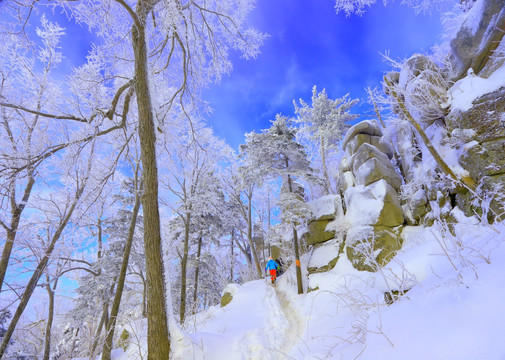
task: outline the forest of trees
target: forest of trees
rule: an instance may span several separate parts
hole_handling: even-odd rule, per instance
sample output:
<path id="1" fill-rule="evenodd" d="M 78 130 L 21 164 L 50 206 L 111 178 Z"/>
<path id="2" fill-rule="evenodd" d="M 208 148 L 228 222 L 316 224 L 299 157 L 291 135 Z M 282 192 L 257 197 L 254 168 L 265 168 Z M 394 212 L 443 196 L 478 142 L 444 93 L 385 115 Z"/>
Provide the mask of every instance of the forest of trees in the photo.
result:
<path id="1" fill-rule="evenodd" d="M 311 216 L 304 202 L 337 191 L 339 143 L 351 121 L 358 119 L 353 107 L 358 102 L 347 95 L 330 100 L 325 90 L 312 89 L 311 101 L 294 102 L 294 118 L 277 114 L 269 129 L 249 133 L 237 153 L 205 125 L 206 104 L 201 97 L 201 89 L 231 70 L 227 49 L 234 49 L 247 58 L 256 58 L 265 35 L 244 25 L 254 2 L 249 0 L 180 1 L 140 0 L 133 2 L 121 0 L 36 2 L 22 0 L 1 2 L 0 53 L 0 215 L 2 256 L 0 262 L 0 356 L 38 356 L 45 360 L 100 356 L 111 359 L 111 350 L 136 339 L 130 328 L 147 318 L 148 359 L 168 359 L 170 352 L 169 322 L 183 324 L 186 317 L 218 303 L 225 284 L 261 278 L 270 245 L 278 245 L 287 230 L 292 240 L 284 245 L 297 266 L 298 293 L 303 291 L 299 261 L 302 248 L 296 228 Z M 84 64 L 63 75 L 62 71 L 64 26 L 38 15 L 43 6 L 64 13 L 66 21 L 81 23 L 97 38 Z M 35 33 L 28 31 L 27 25 L 36 20 L 40 22 Z"/>
<path id="2" fill-rule="evenodd" d="M 2 5 L 5 18 L 1 30 L 1 177 L 2 215 L 0 222 L 5 233 L 0 266 L 2 337 L 0 355 L 39 355 L 48 360 L 51 355 L 61 359 L 102 354 L 102 359 L 109 359 L 127 323 L 147 318 L 150 359 L 166 359 L 170 351 L 168 322 L 173 318 L 183 325 L 186 316 L 218 303 L 225 284 L 261 278 L 269 246 L 280 238 L 278 224 L 281 219 L 292 228 L 296 260 L 300 255 L 296 226 L 307 216 L 301 182 L 311 187 L 312 197 L 329 191 L 335 184 L 328 173 L 336 148 L 325 124 L 342 129 L 356 116 L 347 114 L 354 101 L 328 99 L 324 90 L 317 95 L 315 87 L 311 106 L 302 101 L 297 120 L 279 115 L 265 132 L 249 134 L 238 155 L 203 123 L 204 104 L 199 95 L 201 87 L 230 70 L 227 54 L 219 49 L 230 46 L 254 58 L 265 35 L 242 27 L 251 5 L 247 1 L 209 2 L 204 7 L 192 1 L 185 4 L 177 2 L 140 1 L 133 7 L 124 1 L 105 1 L 92 4 L 65 2 L 51 4 L 74 20 L 88 25 L 98 38 L 85 63 L 66 75 L 69 81 L 61 82 L 64 26 L 42 17 L 34 35 L 25 26 L 34 20 L 42 3 L 9 2 Z M 165 294 L 169 288 L 172 296 L 167 307 Z"/>

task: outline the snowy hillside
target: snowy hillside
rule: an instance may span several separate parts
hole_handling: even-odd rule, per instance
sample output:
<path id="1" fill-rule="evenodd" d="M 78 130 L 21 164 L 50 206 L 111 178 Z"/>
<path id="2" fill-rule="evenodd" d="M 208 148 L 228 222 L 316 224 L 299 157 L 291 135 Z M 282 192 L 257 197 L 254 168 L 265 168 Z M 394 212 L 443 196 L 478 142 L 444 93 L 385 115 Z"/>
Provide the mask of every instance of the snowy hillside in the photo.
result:
<path id="1" fill-rule="evenodd" d="M 297 296 L 293 267 L 280 277 L 276 286 L 261 279 L 232 287 L 233 301 L 224 307 L 215 306 L 186 321 L 185 332 L 173 337 L 173 359 L 235 360 L 302 359 L 306 360 L 327 359 L 418 359 L 447 360 L 505 359 L 502 337 L 505 329 L 505 309 L 502 302 L 505 297 L 505 248 L 503 244 L 505 225 L 491 226 L 479 225 L 475 220 L 456 214 L 462 220 L 456 227 L 454 236 L 439 226 L 407 229 L 404 233 L 404 246 L 390 264 L 376 273 L 356 271 L 344 255 L 331 272 L 319 275 L 318 283 L 321 289 Z M 411 289 L 397 301 L 390 305 L 385 302 L 384 293 L 398 288 Z M 130 353 L 115 352 L 118 360 L 138 359 L 138 348 Z"/>

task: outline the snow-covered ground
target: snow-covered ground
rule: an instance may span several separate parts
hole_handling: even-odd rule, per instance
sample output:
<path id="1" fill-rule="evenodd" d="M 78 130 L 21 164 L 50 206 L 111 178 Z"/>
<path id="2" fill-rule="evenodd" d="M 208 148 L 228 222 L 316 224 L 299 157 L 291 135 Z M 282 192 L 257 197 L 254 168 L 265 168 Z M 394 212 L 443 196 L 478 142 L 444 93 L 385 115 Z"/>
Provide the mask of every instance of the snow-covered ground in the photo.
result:
<path id="1" fill-rule="evenodd" d="M 375 273 L 355 271 L 346 256 L 341 256 L 335 268 L 328 273 L 311 275 L 311 283 L 317 283 L 319 290 L 297 295 L 294 268 L 290 268 L 273 287 L 265 279 L 232 286 L 233 301 L 223 308 L 216 306 L 187 320 L 184 331 L 177 330 L 172 335 L 172 359 L 238 360 L 299 359 L 309 360 L 324 359 L 414 359 L 505 360 L 505 350 L 502 339 L 505 332 L 505 248 L 504 244 L 505 225 L 482 225 L 472 218 L 464 218 L 457 209 L 454 214 L 461 222 L 455 228 L 453 236 L 445 226 L 421 227 L 409 227 L 404 230 L 404 247 L 385 268 Z M 384 301 L 384 291 L 410 289 L 404 296 L 389 306 Z M 116 359 L 135 359 L 139 348 L 131 345 L 125 354 L 116 353 Z M 308 253 L 301 261 L 306 265 L 309 259 Z M 304 273 L 305 287 L 308 279 Z"/>

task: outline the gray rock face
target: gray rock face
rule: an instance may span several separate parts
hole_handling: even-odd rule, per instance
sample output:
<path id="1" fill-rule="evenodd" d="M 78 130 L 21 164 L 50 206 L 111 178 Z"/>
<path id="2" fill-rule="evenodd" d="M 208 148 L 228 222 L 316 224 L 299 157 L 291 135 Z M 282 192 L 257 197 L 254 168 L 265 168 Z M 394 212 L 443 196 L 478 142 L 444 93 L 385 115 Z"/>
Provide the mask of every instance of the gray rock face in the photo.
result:
<path id="1" fill-rule="evenodd" d="M 487 141 L 495 140 L 505 138 L 505 118 L 503 114 L 505 113 L 505 86 L 496 91 L 485 95 L 475 100 L 472 107 L 466 112 L 454 111 L 449 114 L 446 119 L 446 123 L 449 131 L 451 132 L 456 129 L 470 129 L 474 131 L 473 139 L 480 143 Z"/>
<path id="2" fill-rule="evenodd" d="M 477 75 L 486 67 L 489 58 L 502 39 L 505 32 L 505 8 L 503 0 L 486 0 L 476 4 L 470 11 L 468 18 L 450 44 L 452 52 L 450 58 L 453 69 L 451 76 L 452 80 L 457 80 L 464 76 L 471 67 Z M 480 17 L 480 21 L 475 29 L 472 23 L 476 17 Z M 490 65 L 496 66 L 500 64 L 492 63 Z"/>
<path id="3" fill-rule="evenodd" d="M 474 179 L 479 179 L 484 176 L 493 176 L 505 173 L 505 139 L 500 139 L 498 140 L 486 141 L 479 145 L 476 145 L 472 147 L 463 155 L 462 160 L 469 172 L 471 177 Z"/>

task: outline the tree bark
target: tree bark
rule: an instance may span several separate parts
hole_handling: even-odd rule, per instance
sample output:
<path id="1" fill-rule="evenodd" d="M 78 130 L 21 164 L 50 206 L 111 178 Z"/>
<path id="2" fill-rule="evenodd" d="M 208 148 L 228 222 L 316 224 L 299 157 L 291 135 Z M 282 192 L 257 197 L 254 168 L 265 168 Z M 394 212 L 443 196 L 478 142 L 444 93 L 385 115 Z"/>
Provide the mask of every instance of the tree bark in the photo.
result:
<path id="1" fill-rule="evenodd" d="M 95 358 L 95 352 L 98 346 L 99 341 L 101 332 L 104 326 L 106 327 L 108 322 L 108 315 L 109 311 L 108 306 L 109 306 L 108 302 L 105 302 L 103 306 L 102 315 L 99 322 L 98 326 L 95 332 L 93 343 L 89 354 L 89 358 L 90 360 L 94 360 Z"/>
<path id="2" fill-rule="evenodd" d="M 29 174 L 28 182 L 25 188 L 23 197 L 21 203 L 16 204 L 15 183 L 13 185 L 13 189 L 10 194 L 11 198 L 11 210 L 12 216 L 10 226 L 6 227 L 7 236 L 2 253 L 2 256 L 0 260 L 0 294 L 6 273 L 16 234 L 20 221 L 21 215 L 29 199 L 35 180 L 32 173 Z"/>
<path id="3" fill-rule="evenodd" d="M 323 174 L 325 181 L 325 189 L 326 195 L 329 195 L 331 186 L 329 176 L 327 171 L 326 158 L 326 154 L 324 140 L 322 136 L 320 136 L 320 148 L 322 163 L 323 170 Z"/>
<path id="4" fill-rule="evenodd" d="M 58 279 L 55 280 L 54 288 L 51 288 L 49 281 L 49 277 L 46 278 L 48 282 L 46 285 L 46 289 L 48 293 L 49 301 L 48 314 L 48 318 L 46 323 L 45 338 L 43 360 L 50 360 L 51 344 L 51 333 L 54 315 L 54 302 L 55 290 L 57 285 Z"/>
<path id="5" fill-rule="evenodd" d="M 230 282 L 233 282 L 234 272 L 234 234 L 235 230 L 233 227 L 231 235 L 231 242 L 230 246 L 231 248 L 230 273 Z"/>
<path id="6" fill-rule="evenodd" d="M 148 12 L 149 4 L 139 0 L 137 5 L 138 11 L 142 14 L 141 21 L 136 21 L 132 28 L 132 40 L 135 63 L 135 90 L 137 98 L 139 125 L 139 136 L 143 169 L 144 187 L 142 198 L 142 203 L 144 218 L 144 241 L 146 264 L 148 296 L 147 300 L 148 312 L 148 360 L 164 360 L 169 358 L 170 350 L 170 344 L 165 295 L 166 295 L 163 264 L 158 197 L 158 175 L 156 153 L 156 141 L 154 121 L 148 81 L 148 72 L 147 47 L 144 25 Z"/>
<path id="7" fill-rule="evenodd" d="M 196 314 L 197 306 L 198 284 L 199 274 L 199 265 L 201 253 L 202 243 L 202 236 L 199 237 L 197 252 L 195 275 L 195 283 L 193 297 L 194 311 Z"/>
<path id="8" fill-rule="evenodd" d="M 180 308 L 180 324 L 183 324 L 185 318 L 186 302 L 186 297 L 187 275 L 187 264 L 189 252 L 189 239 L 190 225 L 191 215 L 189 212 L 186 214 L 185 225 L 184 248 L 183 256 L 181 262 L 181 285 Z"/>
<path id="9" fill-rule="evenodd" d="M 262 277 L 262 271 L 259 262 L 258 257 L 255 246 L 254 245 L 252 237 L 252 188 L 247 195 L 248 199 L 248 205 L 247 222 L 248 228 L 247 235 L 249 243 L 256 267 L 258 275 L 258 278 L 261 279 Z"/>
<path id="10" fill-rule="evenodd" d="M 294 223 L 293 225 L 293 237 L 295 254 L 295 258 L 296 274 L 297 282 L 298 294 L 302 294 L 303 292 L 302 276 L 299 250 L 298 237 L 296 227 Z M 289 174 L 288 177 L 288 184 L 289 192 L 293 193 L 291 176 Z M 286 158 L 286 168 L 288 165 L 288 161 Z"/>
<path id="11" fill-rule="evenodd" d="M 120 272 L 116 288 L 116 292 L 114 298 L 106 330 L 106 338 L 103 346 L 102 355 L 102 360 L 111 360 L 111 352 L 113 345 L 113 340 L 116 322 L 125 282 L 128 265 L 136 226 L 137 218 L 140 206 L 140 200 L 139 191 L 141 191 L 142 185 L 135 193 L 135 201 L 130 221 L 127 239 L 125 246 Z"/>

